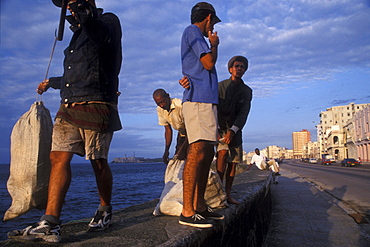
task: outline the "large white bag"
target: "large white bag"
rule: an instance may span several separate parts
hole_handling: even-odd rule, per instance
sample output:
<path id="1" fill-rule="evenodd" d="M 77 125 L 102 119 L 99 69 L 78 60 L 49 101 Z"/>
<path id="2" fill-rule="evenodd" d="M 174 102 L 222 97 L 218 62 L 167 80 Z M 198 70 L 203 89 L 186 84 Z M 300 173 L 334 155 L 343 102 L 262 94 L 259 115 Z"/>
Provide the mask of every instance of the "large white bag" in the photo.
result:
<path id="1" fill-rule="evenodd" d="M 44 105 L 42 101 L 34 102 L 29 111 L 22 115 L 13 128 L 11 135 L 11 150 L 10 175 L 7 184 L 8 191 L 12 198 L 12 203 L 9 209 L 6 211 L 3 219 L 4 221 L 12 219 L 26 213 L 34 208 L 43 209 L 46 207 L 47 197 L 47 192 L 50 173 L 50 161 L 49 157 L 51 146 L 51 140 L 53 124 L 49 111 Z"/>
<path id="2" fill-rule="evenodd" d="M 174 216 L 180 216 L 182 210 L 183 204 L 183 184 L 182 175 L 185 163 L 185 160 L 176 160 L 176 159 L 169 162 L 166 170 L 165 179 L 165 185 L 161 195 L 160 200 L 155 209 L 153 214 L 157 216 L 162 214 Z M 220 179 L 217 173 L 218 172 L 210 171 L 206 189 L 205 196 L 206 204 L 212 208 L 221 208 L 227 206 L 226 194 L 223 187 Z"/>

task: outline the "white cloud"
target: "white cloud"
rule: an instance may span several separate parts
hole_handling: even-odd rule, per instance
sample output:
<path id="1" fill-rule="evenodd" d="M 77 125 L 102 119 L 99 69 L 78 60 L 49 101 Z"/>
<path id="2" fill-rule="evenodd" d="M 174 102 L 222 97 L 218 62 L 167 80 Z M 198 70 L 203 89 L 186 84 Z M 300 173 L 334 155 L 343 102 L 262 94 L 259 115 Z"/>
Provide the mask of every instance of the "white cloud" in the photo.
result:
<path id="1" fill-rule="evenodd" d="M 258 111 L 259 97 L 267 101 L 282 94 L 289 98 L 295 95 L 286 96 L 288 87 L 291 92 L 297 92 L 304 84 L 306 93 L 315 96 L 319 93 L 311 91 L 320 83 L 322 90 L 335 84 L 345 88 L 336 88 L 338 92 L 328 96 L 322 104 L 324 108 L 331 107 L 330 102 L 352 99 L 352 95 L 345 96 L 341 91 L 350 91 L 356 94 L 356 98 L 367 100 L 364 90 L 347 89 L 348 85 L 338 80 L 337 74 L 360 70 L 368 73 L 370 65 L 370 21 L 370 3 L 364 0 L 310 0 L 287 0 L 279 1 L 257 0 L 213 0 L 212 2 L 222 22 L 214 26 L 220 37 L 219 55 L 217 65 L 219 80 L 230 77 L 225 65 L 233 55 L 244 55 L 250 60 L 250 67 L 244 77 L 246 83 L 254 89 L 253 110 Z M 180 41 L 183 29 L 190 24 L 190 10 L 195 1 L 187 0 L 178 1 L 162 0 L 131 0 L 127 1 L 111 0 L 97 0 L 97 5 L 118 15 L 121 21 L 123 36 L 122 41 L 124 58 L 120 78 L 120 112 L 123 117 L 132 114 L 142 114 L 155 117 L 155 105 L 151 97 L 153 91 L 158 88 L 165 88 L 172 96 L 181 98 L 182 90 L 177 81 L 181 78 Z M 2 123 L 8 119 L 15 119 L 28 109 L 35 99 L 35 87 L 43 79 L 49 58 L 55 30 L 58 25 L 60 9 L 52 5 L 50 0 L 38 0 L 36 4 L 29 4 L 24 8 L 25 2 L 20 0 L 1 1 L 1 19 L 0 80 L 2 87 L 0 96 L 5 107 L 0 110 Z M 67 46 L 71 36 L 71 32 L 66 23 L 64 40 L 57 44 L 49 75 L 58 76 L 62 74 L 63 49 Z M 59 102 L 57 91 L 52 90 L 42 97 L 55 112 Z M 144 126 L 142 137 L 129 136 L 131 140 L 151 135 L 145 129 L 152 129 L 148 124 Z M 352 84 L 358 87 L 368 87 L 360 77 Z M 16 98 L 19 105 L 13 104 Z M 306 128 L 302 126 L 293 131 Z M 264 126 L 259 123 L 258 128 Z"/>

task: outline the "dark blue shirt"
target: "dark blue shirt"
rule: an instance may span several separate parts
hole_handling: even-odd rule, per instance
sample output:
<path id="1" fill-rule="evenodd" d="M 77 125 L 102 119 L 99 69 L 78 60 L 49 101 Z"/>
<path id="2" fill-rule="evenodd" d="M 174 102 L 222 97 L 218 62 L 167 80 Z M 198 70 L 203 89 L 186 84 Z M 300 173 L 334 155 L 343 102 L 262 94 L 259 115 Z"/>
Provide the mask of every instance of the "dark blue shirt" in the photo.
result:
<path id="1" fill-rule="evenodd" d="M 118 78 L 121 66 L 122 58 L 121 38 L 122 34 L 119 20 L 117 16 L 111 13 L 102 14 L 102 10 L 99 8 L 99 14 L 94 16 L 89 16 L 83 19 L 83 23 L 80 23 L 79 27 L 71 27 L 74 33 L 69 45 L 64 52 L 65 57 L 64 62 L 64 73 L 62 77 L 53 77 L 49 79 L 50 86 L 56 89 L 60 89 L 61 103 L 68 103 L 88 101 L 98 101 L 111 102 L 117 104 L 118 100 L 118 87 L 119 83 Z"/>

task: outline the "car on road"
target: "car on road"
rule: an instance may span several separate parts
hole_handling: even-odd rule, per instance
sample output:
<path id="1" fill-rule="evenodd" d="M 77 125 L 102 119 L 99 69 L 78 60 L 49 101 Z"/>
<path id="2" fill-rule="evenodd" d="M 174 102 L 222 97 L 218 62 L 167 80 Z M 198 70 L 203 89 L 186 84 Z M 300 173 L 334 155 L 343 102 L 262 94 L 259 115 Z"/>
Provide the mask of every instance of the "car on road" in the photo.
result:
<path id="1" fill-rule="evenodd" d="M 309 163 L 314 164 L 318 163 L 317 162 L 317 159 L 313 158 L 310 158 L 309 161 Z"/>
<path id="2" fill-rule="evenodd" d="M 356 166 L 360 166 L 360 163 L 356 160 L 352 158 L 349 158 L 342 160 L 340 163 L 341 166 L 349 167 Z"/>
<path id="3" fill-rule="evenodd" d="M 333 162 L 329 159 L 323 159 L 321 163 L 323 165 L 331 165 Z"/>

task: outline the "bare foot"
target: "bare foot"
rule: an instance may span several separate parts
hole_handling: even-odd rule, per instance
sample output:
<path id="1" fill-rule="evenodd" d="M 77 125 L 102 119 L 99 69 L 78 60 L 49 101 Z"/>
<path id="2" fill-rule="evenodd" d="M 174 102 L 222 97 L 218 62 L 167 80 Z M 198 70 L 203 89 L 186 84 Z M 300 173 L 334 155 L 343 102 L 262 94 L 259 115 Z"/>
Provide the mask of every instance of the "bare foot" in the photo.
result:
<path id="1" fill-rule="evenodd" d="M 239 204 L 241 203 L 237 201 L 231 197 L 228 197 L 227 199 L 228 203 L 233 204 Z"/>

